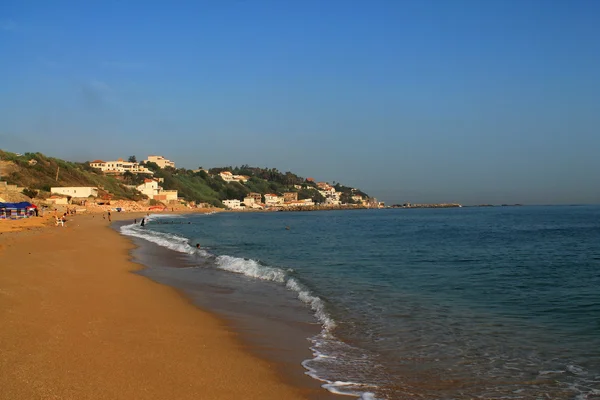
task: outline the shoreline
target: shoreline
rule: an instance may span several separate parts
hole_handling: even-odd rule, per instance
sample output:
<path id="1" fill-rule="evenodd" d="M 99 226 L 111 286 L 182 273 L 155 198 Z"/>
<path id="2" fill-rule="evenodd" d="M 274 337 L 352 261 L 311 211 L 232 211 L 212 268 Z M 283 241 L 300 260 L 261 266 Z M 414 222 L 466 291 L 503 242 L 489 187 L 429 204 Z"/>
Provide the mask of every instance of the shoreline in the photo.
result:
<path id="1" fill-rule="evenodd" d="M 200 301 L 188 287 L 163 279 L 152 271 L 158 268 L 164 270 L 174 270 L 191 267 L 187 264 L 181 264 L 177 259 L 183 255 L 175 250 L 166 248 L 139 237 L 129 236 L 120 233 L 120 228 L 129 222 L 117 221 L 112 223 L 111 227 L 134 246 L 129 252 L 131 261 L 142 267 L 133 273 L 173 289 L 192 306 L 216 316 L 228 329 L 236 334 L 245 350 L 259 358 L 275 364 L 279 375 L 284 382 L 303 390 L 309 400 L 334 400 L 349 397 L 345 395 L 333 393 L 323 387 L 324 382 L 309 376 L 303 362 L 313 357 L 307 338 L 320 333 L 320 325 L 315 321 L 319 327 L 308 333 L 307 327 L 295 329 L 286 326 L 286 322 L 278 323 L 259 317 L 248 309 L 241 310 L 223 306 L 218 289 L 210 288 L 211 284 L 200 289 L 196 288 L 209 301 Z M 312 320 L 314 315 L 307 311 Z M 192 215 L 187 212 L 180 215 Z M 220 271 L 225 275 L 230 272 Z"/>
<path id="2" fill-rule="evenodd" d="M 255 356 L 221 318 L 192 304 L 174 289 L 133 273 L 140 270 L 140 265 L 131 261 L 132 243 L 114 230 L 96 214 L 72 216 L 65 228 L 51 226 L 13 233 L 4 233 L 0 238 L 0 252 L 3 261 L 0 270 L 0 320 L 5 329 L 0 331 L 0 385 L 3 389 L 2 398 L 18 399 L 41 398 L 120 398 L 127 399 L 202 398 L 203 394 L 215 399 L 245 398 L 276 399 L 312 399 L 312 389 L 293 386 L 284 381 L 276 364 Z M 133 219 L 147 213 L 113 213 L 113 220 Z"/>

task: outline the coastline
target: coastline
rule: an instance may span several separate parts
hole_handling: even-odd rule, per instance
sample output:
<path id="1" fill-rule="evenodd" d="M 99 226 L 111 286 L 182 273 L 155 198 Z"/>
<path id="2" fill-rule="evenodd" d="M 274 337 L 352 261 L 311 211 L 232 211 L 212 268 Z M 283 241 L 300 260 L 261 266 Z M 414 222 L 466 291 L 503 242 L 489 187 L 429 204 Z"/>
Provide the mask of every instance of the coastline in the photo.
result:
<path id="1" fill-rule="evenodd" d="M 97 215 L 74 216 L 66 228 L 50 227 L 3 234 L 0 238 L 0 254 L 3 260 L 0 271 L 0 320 L 4 329 L 0 330 L 0 385 L 3 389 L 1 398 L 12 399 L 47 398 L 119 398 L 128 399 L 201 398 L 228 399 L 232 398 L 293 399 L 314 398 L 314 389 L 293 386 L 283 380 L 276 364 L 253 354 L 222 319 L 193 305 L 173 288 L 159 284 L 133 273 L 140 270 L 140 265 L 132 263 L 130 253 L 134 246 L 129 240 L 111 229 L 108 223 Z M 113 213 L 114 220 L 138 218 L 145 213 Z"/>

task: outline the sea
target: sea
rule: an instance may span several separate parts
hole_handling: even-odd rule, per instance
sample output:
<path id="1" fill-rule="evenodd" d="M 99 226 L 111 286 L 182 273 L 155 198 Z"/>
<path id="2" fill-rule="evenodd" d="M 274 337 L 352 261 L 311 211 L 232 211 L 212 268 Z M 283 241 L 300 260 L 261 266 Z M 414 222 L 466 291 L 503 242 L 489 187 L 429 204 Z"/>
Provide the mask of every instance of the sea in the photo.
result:
<path id="1" fill-rule="evenodd" d="M 122 234 L 132 237 L 140 246 L 133 256 L 147 267 L 141 274 L 181 290 L 199 306 L 252 327 L 258 341 L 273 341 L 277 348 L 302 348 L 305 352 L 273 352 L 291 357 L 298 370 L 314 379 L 326 392 L 366 399 L 600 399 L 600 206 L 524 206 L 520 207 L 469 207 L 442 209 L 395 209 L 298 212 L 232 213 L 148 216 L 144 226 L 132 222 L 120 227 Z"/>

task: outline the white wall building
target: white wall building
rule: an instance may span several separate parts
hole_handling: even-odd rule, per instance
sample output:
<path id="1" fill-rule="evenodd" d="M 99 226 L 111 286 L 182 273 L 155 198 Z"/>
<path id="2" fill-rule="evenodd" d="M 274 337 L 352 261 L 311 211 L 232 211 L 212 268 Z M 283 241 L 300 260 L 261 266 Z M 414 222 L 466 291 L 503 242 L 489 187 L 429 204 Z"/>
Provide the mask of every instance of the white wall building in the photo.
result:
<path id="1" fill-rule="evenodd" d="M 295 200 L 290 202 L 286 202 L 285 205 L 287 207 L 303 207 L 314 206 L 314 203 L 312 199 L 305 199 L 301 200 Z"/>
<path id="2" fill-rule="evenodd" d="M 242 208 L 240 200 L 234 199 L 230 199 L 232 200 L 223 200 L 222 203 L 229 209 L 244 209 Z"/>
<path id="3" fill-rule="evenodd" d="M 218 175 L 220 175 L 222 179 L 226 182 L 230 182 L 235 181 L 235 180 L 232 173 L 228 171 L 223 171 Z"/>
<path id="4" fill-rule="evenodd" d="M 157 181 L 152 179 L 146 179 L 143 181 L 145 182 L 135 188 L 150 199 L 154 199 L 154 196 L 159 194 L 159 193 L 162 188 L 159 186 Z"/>
<path id="5" fill-rule="evenodd" d="M 170 167 L 175 168 L 175 163 L 169 160 L 162 156 L 156 155 L 149 155 L 145 162 L 151 162 L 155 163 L 161 168 Z"/>
<path id="6" fill-rule="evenodd" d="M 250 178 L 250 177 L 242 175 L 234 175 L 229 171 L 223 171 L 219 173 L 219 174 L 224 181 L 227 182 L 232 182 L 236 181 L 242 183 L 243 183 L 247 182 Z"/>
<path id="7" fill-rule="evenodd" d="M 51 187 L 51 193 L 56 194 L 73 197 L 77 197 L 81 198 L 93 196 L 94 197 L 98 197 L 98 187 Z"/>
<path id="8" fill-rule="evenodd" d="M 146 168 L 140 165 L 136 162 L 130 162 L 120 159 L 115 161 L 107 161 L 97 160 L 90 162 L 90 166 L 94 168 L 99 169 L 103 172 L 107 174 L 122 174 L 126 172 L 130 172 L 134 174 L 142 173 L 147 174 L 153 174 L 153 172 Z"/>
<path id="9" fill-rule="evenodd" d="M 264 195 L 265 199 L 265 204 L 268 205 L 282 205 L 284 202 L 284 198 L 279 196 L 275 194 L 266 194 Z"/>
<path id="10" fill-rule="evenodd" d="M 165 190 L 159 185 L 157 180 L 153 179 L 145 179 L 143 184 L 136 187 L 136 189 L 149 198 L 159 201 L 176 201 L 178 198 L 178 194 L 177 190 Z"/>

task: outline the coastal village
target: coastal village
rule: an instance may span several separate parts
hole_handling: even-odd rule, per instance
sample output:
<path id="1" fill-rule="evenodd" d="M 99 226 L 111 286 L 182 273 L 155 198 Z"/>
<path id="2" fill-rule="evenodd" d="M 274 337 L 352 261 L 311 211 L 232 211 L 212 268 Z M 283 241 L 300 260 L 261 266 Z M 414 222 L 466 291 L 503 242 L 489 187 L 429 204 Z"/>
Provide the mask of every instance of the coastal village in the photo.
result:
<path id="1" fill-rule="evenodd" d="M 307 184 L 301 185 L 296 184 L 289 188 L 296 190 L 279 194 L 269 193 L 264 194 L 252 192 L 240 199 L 235 198 L 222 200 L 223 207 L 230 210 L 269 210 L 296 209 L 302 207 L 321 207 L 325 208 L 346 207 L 351 205 L 341 202 L 341 192 L 336 192 L 335 188 L 326 182 L 317 182 L 311 177 L 305 179 Z M 162 156 L 151 155 L 142 163 L 121 160 L 109 161 L 96 160 L 90 163 L 90 166 L 99 170 L 106 174 L 119 176 L 129 172 L 133 174 L 143 174 L 154 175 L 152 171 L 145 167 L 144 164 L 150 162 L 157 164 L 161 168 L 175 168 L 175 163 Z M 185 203 L 186 199 L 179 197 L 177 190 L 166 190 L 160 185 L 165 181 L 160 178 L 149 177 L 144 179 L 143 183 L 134 188 L 150 199 L 170 204 L 178 202 Z M 310 184 L 314 184 L 325 200 L 321 203 L 316 203 L 311 199 L 298 200 L 298 190 L 311 188 Z M 359 194 L 353 194 L 352 198 L 355 202 L 351 206 L 359 206 L 369 208 L 381 208 L 385 206 L 374 198 L 364 197 Z M 243 185 L 250 180 L 250 176 L 236 175 L 229 171 L 220 171 L 218 175 L 225 183 L 237 182 Z M 209 170 L 202 170 L 208 174 Z"/>
<path id="2" fill-rule="evenodd" d="M 48 208 L 69 207 L 82 211 L 152 211 L 182 209 L 210 208 L 235 211 L 291 211 L 360 208 L 383 208 L 384 204 L 354 188 L 344 188 L 346 193 L 336 190 L 336 186 L 310 177 L 281 187 L 279 191 L 260 192 L 250 190 L 251 176 L 234 173 L 226 169 L 208 170 L 201 168 L 189 172 L 200 175 L 224 185 L 244 185 L 243 191 L 237 186 L 238 191 L 221 200 L 219 204 L 194 201 L 181 194 L 177 189 L 166 189 L 165 177 L 160 177 L 162 170 L 174 173 L 178 171 L 174 162 L 160 155 L 150 155 L 140 163 L 133 157 L 127 160 L 121 159 L 106 161 L 98 159 L 85 163 L 93 173 L 112 178 L 117 181 L 120 188 L 129 192 L 135 199 L 120 198 L 118 194 L 103 186 L 69 186 L 53 185 L 47 188 L 45 197 L 41 190 L 9 184 L 1 179 L 3 175 L 8 175 L 15 166 L 14 162 L 0 160 L 0 203 L 32 202 Z M 23 216 L 27 210 L 7 210 L 6 208 L 1 214 L 5 219 L 11 215 Z M 25 168 L 35 168 L 39 166 L 37 158 L 32 158 L 26 161 Z M 61 172 L 59 166 L 55 172 L 57 182 Z M 315 194 L 307 198 L 306 193 Z M 18 157 L 26 157 L 19 154 L 14 155 Z"/>

